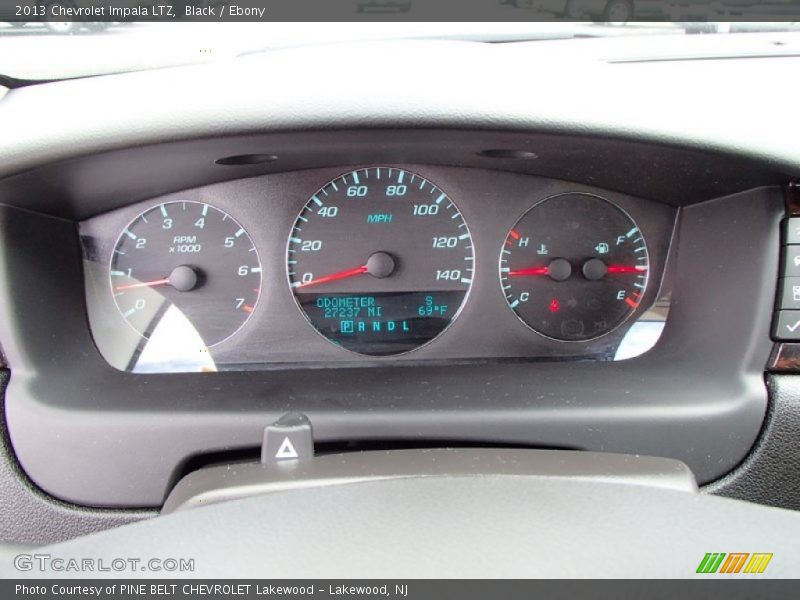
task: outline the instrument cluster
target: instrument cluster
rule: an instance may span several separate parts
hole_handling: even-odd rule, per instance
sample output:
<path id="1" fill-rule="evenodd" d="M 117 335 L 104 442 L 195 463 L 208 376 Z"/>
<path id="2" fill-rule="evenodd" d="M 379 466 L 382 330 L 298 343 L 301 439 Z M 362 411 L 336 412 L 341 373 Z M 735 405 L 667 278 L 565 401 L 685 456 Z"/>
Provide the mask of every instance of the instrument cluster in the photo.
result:
<path id="1" fill-rule="evenodd" d="M 665 205 L 557 181 L 508 173 L 410 165 L 378 165 L 366 167 L 278 174 L 208 186 L 126 206 L 80 223 L 89 319 L 97 347 L 110 364 L 125 371 L 152 372 L 237 370 L 280 366 L 396 360 L 535 359 L 545 358 L 610 360 L 631 357 L 654 345 L 666 319 L 669 291 L 661 285 L 676 213 Z"/>

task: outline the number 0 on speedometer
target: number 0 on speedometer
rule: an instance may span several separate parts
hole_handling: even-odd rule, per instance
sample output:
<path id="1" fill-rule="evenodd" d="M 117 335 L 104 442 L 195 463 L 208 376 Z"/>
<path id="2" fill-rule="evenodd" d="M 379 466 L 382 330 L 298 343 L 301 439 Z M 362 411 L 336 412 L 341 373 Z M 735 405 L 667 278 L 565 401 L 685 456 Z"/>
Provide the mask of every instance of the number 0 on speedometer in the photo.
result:
<path id="1" fill-rule="evenodd" d="M 401 354 L 422 346 L 443 332 L 460 310 L 473 279 L 473 248 L 469 230 L 457 207 L 442 190 L 422 176 L 397 167 L 370 167 L 347 173 L 329 182 L 311 197 L 296 221 L 289 240 L 287 256 L 288 278 L 298 304 L 313 327 L 330 341 L 353 352 L 378 356 Z"/>

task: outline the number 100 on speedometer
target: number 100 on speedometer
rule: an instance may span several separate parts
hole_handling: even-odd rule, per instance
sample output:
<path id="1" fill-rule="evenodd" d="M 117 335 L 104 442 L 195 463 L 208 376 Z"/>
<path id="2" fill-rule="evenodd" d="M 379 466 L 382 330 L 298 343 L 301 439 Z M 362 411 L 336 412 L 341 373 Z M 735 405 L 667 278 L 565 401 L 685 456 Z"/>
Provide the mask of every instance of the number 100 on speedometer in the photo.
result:
<path id="1" fill-rule="evenodd" d="M 287 246 L 287 271 L 290 284 L 298 305 L 312 326 L 326 339 L 352 352 L 377 356 L 397 355 L 416 349 L 440 335 L 458 314 L 472 283 L 474 257 L 470 232 L 456 204 L 436 185 L 420 175 L 401 168 L 381 166 L 365 168 L 346 173 L 329 182 L 312 195 L 296 220 Z"/>

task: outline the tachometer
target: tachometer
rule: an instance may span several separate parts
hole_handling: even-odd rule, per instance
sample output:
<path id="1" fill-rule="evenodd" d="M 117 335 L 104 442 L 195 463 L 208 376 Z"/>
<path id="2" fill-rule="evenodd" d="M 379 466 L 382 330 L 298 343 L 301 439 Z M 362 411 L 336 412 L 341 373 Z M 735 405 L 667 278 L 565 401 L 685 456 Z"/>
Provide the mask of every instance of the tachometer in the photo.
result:
<path id="1" fill-rule="evenodd" d="M 207 204 L 191 201 L 162 203 L 139 215 L 121 233 L 115 247 L 110 267 L 110 283 L 115 302 L 124 319 L 145 338 L 149 338 L 157 325 L 184 332 L 187 324 L 195 330 L 206 346 L 213 346 L 231 336 L 243 326 L 256 306 L 261 288 L 261 266 L 255 246 L 244 228 L 228 214 Z"/>
<path id="2" fill-rule="evenodd" d="M 420 175 L 395 167 L 370 167 L 347 173 L 331 181 L 313 194 L 297 219 L 289 239 L 287 261 L 289 282 L 299 305 L 313 327 L 327 339 L 351 351 L 369 355 L 393 355 L 413 350 L 440 335 L 461 309 L 473 278 L 473 247 L 468 227 L 456 205 L 441 189 Z"/>
<path id="3" fill-rule="evenodd" d="M 552 197 L 534 205 L 510 230 L 501 254 L 500 276 L 504 293 L 510 307 L 525 324 L 543 335 L 560 340 L 589 340 L 608 333 L 623 323 L 638 307 L 646 289 L 648 278 L 648 252 L 642 233 L 630 217 L 615 205 L 600 197 L 582 193 L 570 193 Z"/>

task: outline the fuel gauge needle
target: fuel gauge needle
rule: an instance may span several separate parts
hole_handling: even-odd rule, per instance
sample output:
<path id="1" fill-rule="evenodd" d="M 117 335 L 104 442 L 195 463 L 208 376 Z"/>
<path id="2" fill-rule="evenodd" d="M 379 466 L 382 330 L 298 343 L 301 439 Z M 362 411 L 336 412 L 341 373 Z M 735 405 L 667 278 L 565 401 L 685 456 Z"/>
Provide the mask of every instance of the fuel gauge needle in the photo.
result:
<path id="1" fill-rule="evenodd" d="M 619 274 L 642 273 L 648 271 L 648 267 L 643 265 L 627 266 L 623 265 L 607 265 L 607 274 Z"/>

